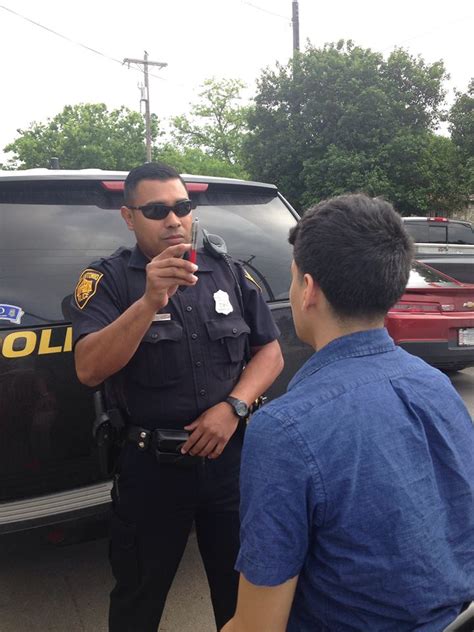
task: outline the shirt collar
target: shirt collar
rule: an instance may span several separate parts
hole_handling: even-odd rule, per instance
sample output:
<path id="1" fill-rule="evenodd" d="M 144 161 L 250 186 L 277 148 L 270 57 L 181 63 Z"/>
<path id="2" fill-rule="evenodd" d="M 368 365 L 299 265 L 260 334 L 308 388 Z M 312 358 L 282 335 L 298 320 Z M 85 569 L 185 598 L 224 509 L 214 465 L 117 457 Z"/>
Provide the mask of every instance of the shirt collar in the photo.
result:
<path id="1" fill-rule="evenodd" d="M 290 390 L 307 377 L 324 367 L 334 362 L 348 358 L 365 356 L 379 354 L 394 351 L 396 347 L 395 344 L 385 328 L 379 328 L 354 333 L 337 338 L 329 343 L 319 351 L 314 353 L 300 369 L 295 375 L 289 383 L 288 390 Z"/>
<path id="2" fill-rule="evenodd" d="M 130 258 L 128 264 L 128 266 L 132 268 L 144 269 L 149 262 L 149 258 L 145 256 L 136 244 L 132 250 Z"/>
<path id="3" fill-rule="evenodd" d="M 149 262 L 150 260 L 141 250 L 137 244 L 132 250 L 128 265 L 130 267 L 144 270 Z M 201 250 L 197 250 L 197 263 L 199 267 L 197 273 L 202 272 L 212 272 L 212 269 L 207 262 L 207 258 Z"/>

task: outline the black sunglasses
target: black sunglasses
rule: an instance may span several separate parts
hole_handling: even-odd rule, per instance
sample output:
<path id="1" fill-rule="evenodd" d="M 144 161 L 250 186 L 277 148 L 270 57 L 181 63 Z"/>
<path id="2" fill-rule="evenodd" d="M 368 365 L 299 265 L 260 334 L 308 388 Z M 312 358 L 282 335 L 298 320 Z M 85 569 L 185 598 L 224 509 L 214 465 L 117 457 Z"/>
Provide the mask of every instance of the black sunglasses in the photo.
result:
<path id="1" fill-rule="evenodd" d="M 160 203 L 152 203 L 145 205 L 136 207 L 132 206 L 127 207 L 133 210 L 140 210 L 147 219 L 162 220 L 171 212 L 174 212 L 177 217 L 183 217 L 189 214 L 192 210 L 196 208 L 196 202 L 187 199 L 179 202 L 172 206 L 170 206 Z"/>

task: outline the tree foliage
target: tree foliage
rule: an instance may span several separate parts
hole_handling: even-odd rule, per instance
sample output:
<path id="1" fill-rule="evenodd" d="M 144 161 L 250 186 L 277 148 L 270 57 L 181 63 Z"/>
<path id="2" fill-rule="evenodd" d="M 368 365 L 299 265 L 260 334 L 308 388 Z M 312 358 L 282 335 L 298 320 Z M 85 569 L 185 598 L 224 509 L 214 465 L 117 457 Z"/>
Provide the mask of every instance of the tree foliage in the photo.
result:
<path id="1" fill-rule="evenodd" d="M 365 191 L 372 195 L 383 195 L 395 203 L 399 211 L 407 214 L 426 211 L 435 208 L 451 210 L 462 205 L 462 195 L 456 187 L 457 156 L 450 140 L 438 137 L 433 133 L 445 115 L 443 108 L 445 93 L 442 85 L 447 75 L 442 61 L 429 64 L 401 49 L 395 49 L 386 59 L 379 53 L 341 41 L 321 48 L 309 47 L 285 66 L 278 65 L 276 70 L 266 70 L 259 80 L 255 106 L 249 117 L 250 132 L 245 141 L 246 165 L 253 178 L 276 182 L 298 208 L 330 196 L 349 191 Z"/>
<path id="2" fill-rule="evenodd" d="M 13 159 L 9 164 L 21 168 L 49 167 L 51 157 L 57 157 L 61 168 L 66 169 L 94 168 L 126 170 L 144 162 L 146 154 L 144 137 L 145 133 L 144 119 L 141 114 L 123 107 L 109 111 L 104 103 L 67 105 L 61 112 L 45 123 L 33 122 L 27 130 L 18 130 L 19 137 L 4 148 L 4 152 L 13 152 Z M 158 120 L 152 116 L 152 138 L 154 142 L 158 135 Z"/>
<path id="3" fill-rule="evenodd" d="M 229 79 L 217 80 L 212 78 L 204 81 L 203 88 L 199 95 L 200 101 L 192 106 L 190 114 L 178 116 L 172 119 L 172 135 L 176 145 L 185 150 L 197 149 L 210 157 L 231 165 L 238 165 L 241 159 L 242 144 L 247 128 L 247 116 L 249 108 L 239 104 L 241 91 L 246 86 L 238 79 Z"/>
<path id="4" fill-rule="evenodd" d="M 462 171 L 461 175 L 465 190 L 467 195 L 474 193 L 474 77 L 470 82 L 466 93 L 457 92 L 456 99 L 451 109 L 449 118 L 451 137 L 460 154 L 462 162 Z"/>
<path id="5" fill-rule="evenodd" d="M 168 143 L 155 149 L 153 153 L 153 159 L 161 161 L 171 165 L 181 173 L 200 175 L 225 177 L 234 178 L 248 178 L 247 174 L 241 166 L 237 164 L 231 164 L 222 159 L 209 155 L 199 148 L 189 147 L 183 149 L 179 149 L 173 144 Z"/>
<path id="6" fill-rule="evenodd" d="M 474 156 L 474 78 L 472 78 L 467 89 L 466 93 L 457 92 L 455 102 L 452 107 L 449 115 L 451 137 L 456 145 L 466 156 L 470 157 Z"/>

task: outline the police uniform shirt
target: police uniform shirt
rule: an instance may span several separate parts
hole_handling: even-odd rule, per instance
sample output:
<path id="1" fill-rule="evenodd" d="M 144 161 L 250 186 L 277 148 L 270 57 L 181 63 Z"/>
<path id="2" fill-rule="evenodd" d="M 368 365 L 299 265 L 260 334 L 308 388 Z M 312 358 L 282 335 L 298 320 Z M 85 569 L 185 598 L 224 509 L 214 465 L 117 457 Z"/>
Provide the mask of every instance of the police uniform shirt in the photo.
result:
<path id="1" fill-rule="evenodd" d="M 244 363 L 246 336 L 251 347 L 266 345 L 280 335 L 258 285 L 251 281 L 241 266 L 233 263 L 243 297 L 244 314 L 241 313 L 234 279 L 226 263 L 200 250 L 198 254 L 197 284 L 179 289 L 164 308 L 158 312 L 135 353 L 122 371 L 125 400 L 132 423 L 149 428 L 180 428 L 196 419 L 202 412 L 225 399 L 239 379 Z M 81 274 L 72 303 L 73 340 L 74 344 L 83 336 L 103 328 L 115 320 L 145 293 L 147 259 L 136 245 L 133 249 L 121 248 L 110 257 L 95 263 Z"/>

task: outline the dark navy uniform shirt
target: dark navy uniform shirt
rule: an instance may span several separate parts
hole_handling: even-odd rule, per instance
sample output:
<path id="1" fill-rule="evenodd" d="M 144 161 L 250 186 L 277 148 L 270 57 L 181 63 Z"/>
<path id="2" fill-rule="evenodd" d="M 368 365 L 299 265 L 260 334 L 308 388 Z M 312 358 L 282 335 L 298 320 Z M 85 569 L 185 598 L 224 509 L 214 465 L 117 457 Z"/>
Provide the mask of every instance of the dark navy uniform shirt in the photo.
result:
<path id="1" fill-rule="evenodd" d="M 201 249 L 198 253 L 198 281 L 195 286 L 180 288 L 155 318 L 133 357 L 121 372 L 126 404 L 132 423 L 149 428 L 180 428 L 196 419 L 203 411 L 225 399 L 239 379 L 244 363 L 246 337 L 252 347 L 264 345 L 276 339 L 279 332 L 258 286 L 248 279 L 241 265 L 233 264 L 243 296 L 244 314 L 240 308 L 235 282 L 226 262 L 211 257 Z M 121 248 L 110 257 L 95 263 L 82 273 L 72 301 L 74 343 L 84 335 L 100 330 L 115 320 L 145 293 L 146 277 L 145 267 L 149 261 L 136 245 L 135 249 Z"/>

